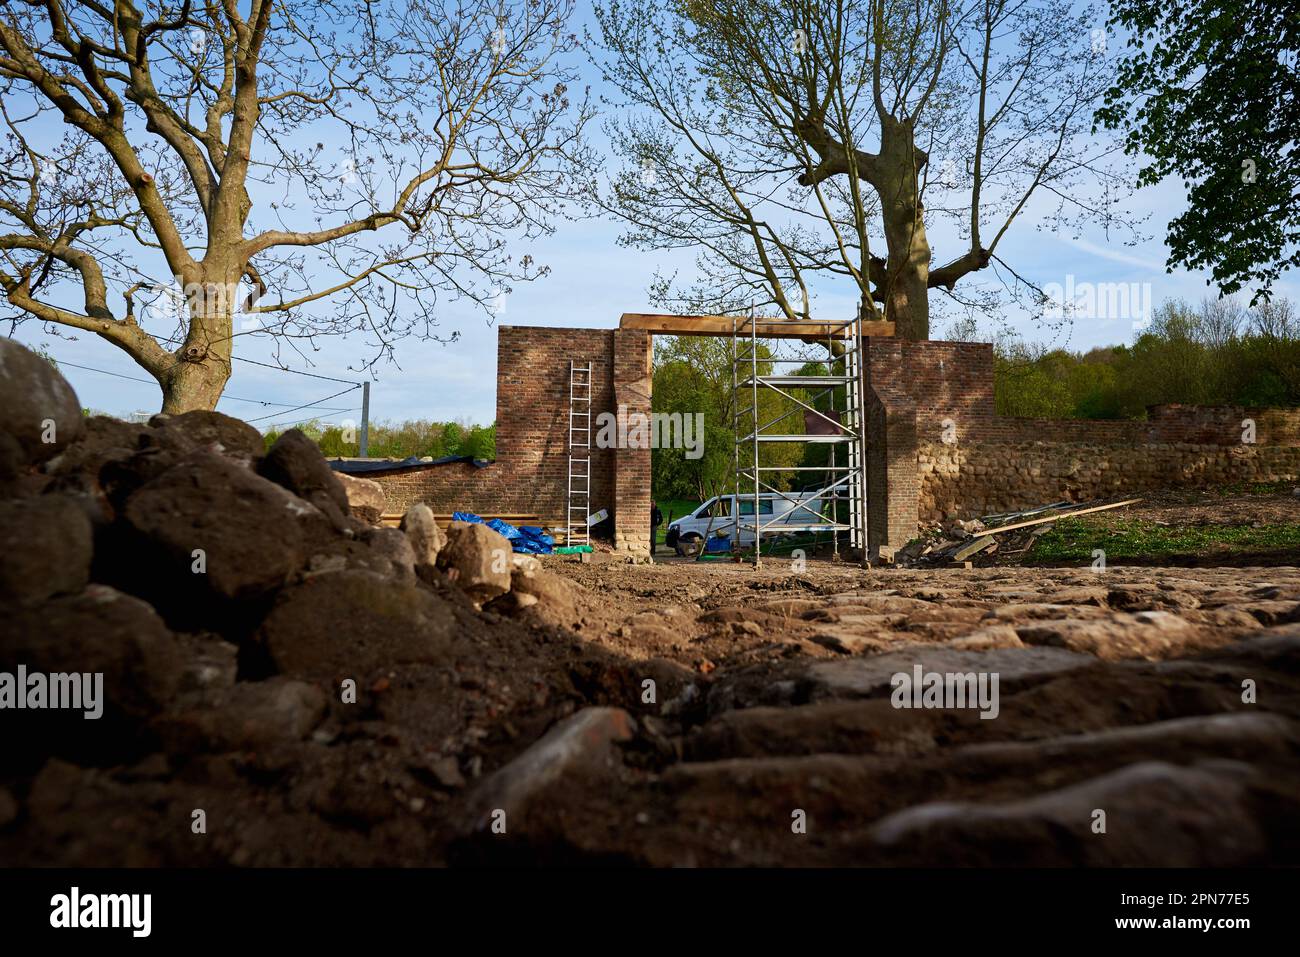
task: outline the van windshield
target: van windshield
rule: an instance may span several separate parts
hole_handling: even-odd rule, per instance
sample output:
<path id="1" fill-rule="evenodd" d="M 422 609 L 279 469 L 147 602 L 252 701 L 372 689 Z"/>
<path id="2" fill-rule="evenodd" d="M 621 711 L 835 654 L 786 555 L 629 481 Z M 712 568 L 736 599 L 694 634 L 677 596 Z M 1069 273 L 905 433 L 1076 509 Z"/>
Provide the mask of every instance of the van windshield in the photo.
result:
<path id="1" fill-rule="evenodd" d="M 693 517 L 700 518 L 724 518 L 730 516 L 730 503 L 728 499 L 715 498 L 710 500 L 703 505 L 695 512 Z"/>

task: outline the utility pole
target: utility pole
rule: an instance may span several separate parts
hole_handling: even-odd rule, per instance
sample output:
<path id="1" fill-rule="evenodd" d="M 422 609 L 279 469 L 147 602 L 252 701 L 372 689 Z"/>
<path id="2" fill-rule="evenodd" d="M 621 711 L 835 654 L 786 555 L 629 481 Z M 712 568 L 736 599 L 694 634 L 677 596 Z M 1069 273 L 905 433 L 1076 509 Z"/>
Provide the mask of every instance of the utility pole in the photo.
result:
<path id="1" fill-rule="evenodd" d="M 363 390 L 363 400 L 361 425 L 359 439 L 359 456 L 363 458 L 368 457 L 368 434 L 370 390 L 370 382 L 366 381 L 362 384 Z"/>

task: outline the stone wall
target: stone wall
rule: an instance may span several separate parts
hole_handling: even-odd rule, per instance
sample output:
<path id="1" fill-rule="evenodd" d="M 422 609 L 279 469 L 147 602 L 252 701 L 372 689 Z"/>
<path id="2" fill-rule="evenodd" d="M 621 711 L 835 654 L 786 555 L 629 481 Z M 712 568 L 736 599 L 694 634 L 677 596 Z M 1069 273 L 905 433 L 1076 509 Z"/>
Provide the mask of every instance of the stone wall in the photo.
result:
<path id="1" fill-rule="evenodd" d="M 900 545 L 916 535 L 918 523 L 1028 508 L 1062 499 L 1087 500 L 1169 487 L 1205 486 L 1238 482 L 1290 481 L 1300 479 L 1300 410 L 1164 405 L 1150 407 L 1147 420 L 1059 420 L 999 417 L 994 402 L 994 355 L 990 344 L 872 339 L 864 345 L 870 424 L 867 459 L 869 546 Z M 1247 421 L 1254 425 L 1253 443 L 1247 445 Z"/>
<path id="2" fill-rule="evenodd" d="M 919 520 L 928 522 L 1018 510 L 1063 500 L 1086 501 L 1170 487 L 1202 487 L 1241 482 L 1294 481 L 1300 479 L 1300 446 L 1166 444 L 1134 446 L 1086 444 L 1070 442 L 1005 443 L 981 442 L 958 445 L 925 442 L 918 447 L 918 470 L 920 482 Z"/>

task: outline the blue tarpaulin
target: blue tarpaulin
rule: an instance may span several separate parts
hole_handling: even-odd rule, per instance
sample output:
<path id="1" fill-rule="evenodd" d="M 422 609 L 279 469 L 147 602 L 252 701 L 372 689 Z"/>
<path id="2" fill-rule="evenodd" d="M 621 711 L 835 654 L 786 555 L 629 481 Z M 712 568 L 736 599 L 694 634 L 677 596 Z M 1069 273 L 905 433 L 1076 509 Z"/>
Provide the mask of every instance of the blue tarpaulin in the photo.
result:
<path id="1" fill-rule="evenodd" d="M 516 527 L 500 519 L 485 520 L 474 513 L 455 511 L 452 515 L 452 521 L 468 522 L 486 525 L 509 540 L 513 551 L 526 554 L 551 554 L 555 541 L 553 536 L 546 534 L 541 527 L 531 526 Z"/>
<path id="2" fill-rule="evenodd" d="M 467 456 L 447 456 L 430 460 L 413 456 L 403 460 L 380 459 L 370 460 L 337 458 L 328 460 L 331 469 L 348 474 L 364 474 L 370 472 L 396 472 L 419 469 L 456 463 L 472 463 L 477 469 L 492 464 L 492 460 L 483 460 Z"/>

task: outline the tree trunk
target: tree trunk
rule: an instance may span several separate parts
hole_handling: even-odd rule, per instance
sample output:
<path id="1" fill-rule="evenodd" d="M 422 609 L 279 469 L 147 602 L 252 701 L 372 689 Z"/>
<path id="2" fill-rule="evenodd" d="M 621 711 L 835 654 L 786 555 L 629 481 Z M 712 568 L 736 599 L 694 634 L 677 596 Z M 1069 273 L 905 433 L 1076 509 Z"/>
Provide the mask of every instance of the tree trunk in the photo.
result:
<path id="1" fill-rule="evenodd" d="M 177 414 L 197 410 L 214 410 L 229 377 L 229 368 L 210 357 L 200 362 L 179 360 L 171 375 L 161 383 L 163 395 L 162 413 Z"/>
<path id="2" fill-rule="evenodd" d="M 190 320 L 188 333 L 184 345 L 174 354 L 177 361 L 159 380 L 164 400 L 161 412 L 172 414 L 214 409 L 231 374 L 233 316 L 238 290 L 238 273 L 234 271 L 235 281 L 186 281 L 184 292 Z"/>
<path id="3" fill-rule="evenodd" d="M 878 290 L 885 306 L 885 318 L 896 323 L 896 336 L 913 340 L 926 340 L 929 336 L 928 285 L 931 254 L 924 223 L 924 211 L 920 200 L 918 184 L 925 157 L 915 146 L 911 125 L 888 118 L 882 122 L 881 153 L 882 181 L 878 187 L 888 251 L 885 284 Z"/>

